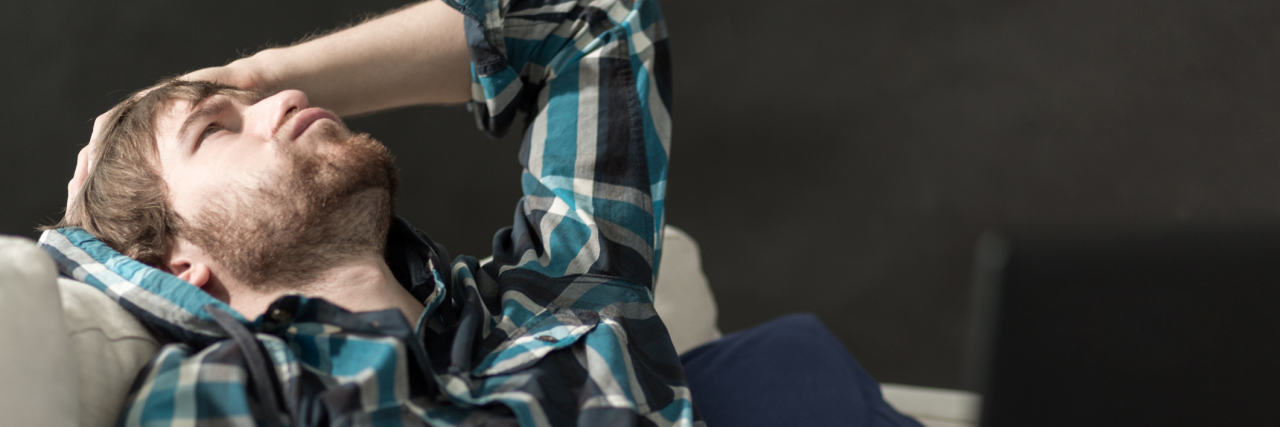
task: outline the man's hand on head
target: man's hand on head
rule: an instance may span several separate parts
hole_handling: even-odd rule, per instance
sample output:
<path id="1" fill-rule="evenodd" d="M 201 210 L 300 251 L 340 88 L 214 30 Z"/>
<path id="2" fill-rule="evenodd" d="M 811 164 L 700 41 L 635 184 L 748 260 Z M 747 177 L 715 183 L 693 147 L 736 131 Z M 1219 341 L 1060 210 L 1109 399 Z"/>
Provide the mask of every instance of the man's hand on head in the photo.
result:
<path id="1" fill-rule="evenodd" d="M 205 80 L 245 89 L 270 92 L 286 89 L 297 89 L 306 93 L 313 103 L 342 116 L 357 115 L 410 105 L 459 104 L 471 100 L 471 62 L 464 31 L 462 14 L 443 2 L 431 1 L 410 6 L 350 28 L 284 48 L 268 49 L 219 67 L 204 68 L 178 78 L 184 80 Z M 81 150 L 75 173 L 68 185 L 67 213 L 90 171 L 99 134 L 112 112 L 108 111 L 97 119 L 88 145 Z"/>
<path id="2" fill-rule="evenodd" d="M 106 121 L 112 112 L 109 111 L 100 115 L 95 119 L 89 143 L 80 150 L 77 157 L 77 161 L 72 178 L 67 184 L 68 196 L 64 215 L 70 215 L 73 205 L 81 187 L 88 175 L 91 166 L 91 158 L 97 142 L 100 138 L 101 131 Z"/>
<path id="3" fill-rule="evenodd" d="M 95 119 L 89 142 L 78 153 L 76 166 L 72 177 L 67 186 L 68 194 L 64 215 L 69 215 L 71 209 L 80 190 L 92 167 L 92 161 L 95 150 L 101 137 L 101 132 L 110 116 L 114 113 L 114 109 L 101 114 Z M 259 79 L 246 67 L 238 67 L 233 64 L 226 66 L 210 67 L 194 71 L 179 77 L 178 79 L 191 81 L 198 80 L 205 80 L 247 89 L 259 89 Z M 139 92 L 136 96 L 144 96 L 158 85 Z"/>

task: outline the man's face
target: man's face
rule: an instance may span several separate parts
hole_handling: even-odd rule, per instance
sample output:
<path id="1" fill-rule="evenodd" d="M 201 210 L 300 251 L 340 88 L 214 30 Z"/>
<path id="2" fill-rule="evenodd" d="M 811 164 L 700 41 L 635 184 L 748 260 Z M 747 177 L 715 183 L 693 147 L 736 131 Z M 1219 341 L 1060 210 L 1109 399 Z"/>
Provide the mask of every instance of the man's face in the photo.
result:
<path id="1" fill-rule="evenodd" d="M 225 197 L 228 190 L 253 188 L 269 183 L 271 176 L 289 167 L 289 154 L 296 153 L 300 156 L 315 156 L 322 153 L 335 154 L 336 145 L 323 140 L 324 130 L 343 126 L 335 116 L 321 109 L 310 108 L 306 96 L 300 91 L 285 91 L 263 99 L 253 92 L 226 90 L 195 103 L 181 99 L 172 100 L 168 108 L 162 111 L 156 121 L 157 141 L 162 176 L 168 187 L 171 206 L 179 215 L 189 219 L 212 199 Z"/>
<path id="2" fill-rule="evenodd" d="M 263 98 L 252 92 L 224 90 L 194 103 L 176 98 L 155 119 L 160 174 L 167 186 L 170 206 L 188 224 L 177 234 L 205 250 L 227 272 L 251 286 L 295 287 L 323 272 L 324 267 L 354 253 L 381 252 L 391 213 L 391 193 L 397 183 L 393 164 L 384 146 L 366 135 L 352 134 L 333 113 L 309 106 L 306 96 L 300 91 L 285 91 Z"/>

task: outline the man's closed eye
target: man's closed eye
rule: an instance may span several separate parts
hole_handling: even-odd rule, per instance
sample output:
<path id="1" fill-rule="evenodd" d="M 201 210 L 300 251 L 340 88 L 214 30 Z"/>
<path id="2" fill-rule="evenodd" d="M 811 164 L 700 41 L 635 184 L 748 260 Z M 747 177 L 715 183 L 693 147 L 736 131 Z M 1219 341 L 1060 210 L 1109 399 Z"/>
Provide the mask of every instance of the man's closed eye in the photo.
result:
<path id="1" fill-rule="evenodd" d="M 199 150 L 207 139 L 216 136 L 223 131 L 229 131 L 229 129 L 213 122 L 205 128 L 195 141 L 193 145 L 193 150 Z"/>
<path id="2" fill-rule="evenodd" d="M 205 129 L 199 137 L 199 141 L 202 141 L 207 138 L 211 136 L 224 129 L 223 127 L 213 124 L 205 128 Z"/>

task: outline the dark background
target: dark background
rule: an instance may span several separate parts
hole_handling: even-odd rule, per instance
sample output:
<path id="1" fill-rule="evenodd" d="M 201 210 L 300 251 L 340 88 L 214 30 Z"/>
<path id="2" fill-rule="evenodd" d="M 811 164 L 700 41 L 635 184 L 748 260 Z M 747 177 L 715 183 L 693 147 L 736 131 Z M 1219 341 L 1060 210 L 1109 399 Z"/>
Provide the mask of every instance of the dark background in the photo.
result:
<path id="1" fill-rule="evenodd" d="M 668 222 L 687 230 L 702 246 L 705 270 L 719 302 L 721 329 L 734 332 L 789 312 L 814 311 L 874 376 L 883 381 L 960 388 L 974 242 L 983 229 L 1054 229 L 1093 225 L 1113 228 L 1266 221 L 1280 218 L 1280 28 L 1280 4 L 1272 0 L 1050 1 L 667 1 L 664 5 L 672 41 L 675 81 L 675 119 Z M 0 233 L 35 236 L 34 227 L 60 216 L 77 151 L 89 138 L 93 118 L 130 92 L 165 76 L 205 67 L 397 6 L 400 1 L 199 1 L 7 1 L 0 13 L 0 82 L 4 99 L 0 112 Z M 382 138 L 400 158 L 405 190 L 398 198 L 400 213 L 457 253 L 487 255 L 492 231 L 509 223 L 518 193 L 517 133 L 493 142 L 474 129 L 473 118 L 460 107 L 423 107 L 350 120 L 351 126 Z"/>

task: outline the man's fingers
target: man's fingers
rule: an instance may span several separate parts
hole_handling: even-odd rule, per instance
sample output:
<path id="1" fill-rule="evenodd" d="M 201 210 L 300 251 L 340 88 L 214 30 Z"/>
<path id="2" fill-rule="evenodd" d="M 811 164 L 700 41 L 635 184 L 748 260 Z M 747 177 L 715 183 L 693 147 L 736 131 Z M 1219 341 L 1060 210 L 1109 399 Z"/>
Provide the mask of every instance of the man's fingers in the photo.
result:
<path id="1" fill-rule="evenodd" d="M 86 146 L 82 148 L 78 156 L 74 180 L 82 181 L 86 177 L 92 166 L 90 160 L 94 151 L 99 143 L 102 136 L 102 132 L 109 118 L 113 111 L 109 111 L 98 116 L 95 120 L 89 142 Z"/>
<path id="2" fill-rule="evenodd" d="M 82 181 L 87 175 L 89 167 L 89 159 L 91 147 L 87 145 L 81 149 L 77 156 L 77 164 L 73 176 L 73 182 Z"/>
<path id="3" fill-rule="evenodd" d="M 115 110 L 113 109 L 100 115 L 95 119 L 89 142 L 81 151 L 78 161 L 77 168 L 77 176 L 81 171 L 81 166 L 84 166 L 83 172 L 87 175 L 87 173 L 91 168 L 89 161 L 93 152 L 97 147 L 102 137 L 102 132 L 108 121 Z"/>
<path id="4" fill-rule="evenodd" d="M 90 158 L 93 146 L 92 142 L 84 147 L 80 150 L 77 156 L 77 162 L 73 176 L 67 185 L 68 196 L 64 215 L 69 215 L 74 204 L 76 198 L 84 182 L 87 177 L 90 166 Z"/>
<path id="5" fill-rule="evenodd" d="M 213 82 L 250 90 L 263 90 L 264 88 L 259 86 L 259 77 L 244 67 L 236 67 L 233 62 L 233 65 L 210 67 L 201 69 L 191 72 L 179 77 L 180 80 L 191 81 L 200 80 Z"/>
<path id="6" fill-rule="evenodd" d="M 67 187 L 68 194 L 65 214 L 69 214 L 79 192 L 92 167 L 91 159 L 101 137 L 101 133 L 113 111 L 108 111 L 95 118 L 94 124 L 88 144 L 79 151 L 75 168 L 72 179 L 68 182 Z"/>

